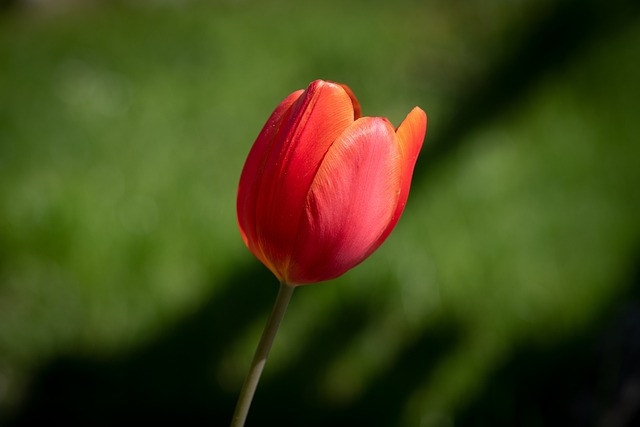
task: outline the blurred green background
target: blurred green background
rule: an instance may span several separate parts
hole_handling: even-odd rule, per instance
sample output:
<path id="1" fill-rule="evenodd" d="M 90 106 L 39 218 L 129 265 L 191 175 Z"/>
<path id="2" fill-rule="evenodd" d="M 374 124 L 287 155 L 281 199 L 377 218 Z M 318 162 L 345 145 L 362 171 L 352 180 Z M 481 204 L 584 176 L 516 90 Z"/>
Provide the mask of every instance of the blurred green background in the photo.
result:
<path id="1" fill-rule="evenodd" d="M 640 8 L 632 1 L 469 0 L 327 1 L 48 1 L 4 0 L 0 10 L 0 422 L 4 425 L 115 425 L 129 422 L 227 426 L 242 381 L 277 290 L 277 282 L 243 245 L 235 220 L 235 198 L 240 171 L 251 145 L 273 108 L 288 94 L 319 78 L 347 83 L 360 99 L 364 115 L 387 116 L 396 126 L 415 104 L 427 111 L 430 122 L 405 214 L 386 243 L 367 261 L 337 280 L 296 290 L 249 414 L 248 425 L 319 426 L 640 426 Z"/>

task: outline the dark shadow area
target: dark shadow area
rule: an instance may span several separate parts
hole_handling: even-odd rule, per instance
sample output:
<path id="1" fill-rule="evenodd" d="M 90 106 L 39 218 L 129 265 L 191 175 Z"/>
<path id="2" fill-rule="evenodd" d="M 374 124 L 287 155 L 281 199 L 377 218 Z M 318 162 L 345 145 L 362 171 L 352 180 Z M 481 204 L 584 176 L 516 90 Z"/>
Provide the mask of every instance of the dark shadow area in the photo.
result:
<path id="1" fill-rule="evenodd" d="M 13 427 L 42 425 L 52 420 L 64 426 L 110 426 L 124 423 L 165 424 L 187 426 L 223 426 L 229 424 L 238 392 L 228 393 L 221 389 L 211 374 L 226 348 L 233 342 L 233 337 L 258 317 L 265 318 L 277 291 L 277 286 L 255 286 L 255 283 L 268 283 L 274 280 L 265 268 L 257 267 L 233 278 L 220 294 L 215 295 L 194 315 L 137 353 L 116 360 L 86 359 L 64 356 L 53 361 L 40 372 L 23 407 L 8 425 Z M 318 402 L 318 385 L 326 368 L 376 315 L 363 305 L 346 304 L 341 306 L 339 314 L 316 328 L 313 338 L 297 360 L 278 377 L 260 384 L 250 415 L 254 425 L 355 425 L 364 420 L 373 426 L 382 416 L 390 426 L 413 389 L 421 384 L 427 374 L 455 343 L 458 335 L 452 327 L 431 329 L 407 348 L 381 376 L 375 379 L 369 392 L 348 408 L 335 408 Z"/>
<path id="2" fill-rule="evenodd" d="M 353 406 L 347 410 L 341 419 L 346 418 L 352 421 L 349 425 L 361 425 L 396 426 L 400 425 L 405 407 L 413 393 L 422 386 L 430 379 L 430 375 L 443 359 L 452 353 L 461 339 L 461 333 L 460 328 L 453 324 L 435 324 L 415 341 L 409 344 L 389 368 L 373 381 L 363 397 Z"/>
<path id="3" fill-rule="evenodd" d="M 349 327 L 351 317 L 349 311 L 345 311 L 342 319 L 325 329 L 328 341 L 318 340 L 323 348 L 307 348 L 307 354 L 318 353 L 308 363 L 304 357 L 300 357 L 298 365 L 273 384 L 262 384 L 252 407 L 247 424 L 251 425 L 316 426 L 389 426 L 398 425 L 405 404 L 414 391 L 423 384 L 433 370 L 453 349 L 460 339 L 460 330 L 455 325 L 441 323 L 429 328 L 413 342 L 409 343 L 385 370 L 378 372 L 368 385 L 365 392 L 352 402 L 346 405 L 334 405 L 323 403 L 317 398 L 319 374 L 326 363 L 339 354 L 348 340 L 342 339 L 343 329 Z M 331 351 L 325 351 L 324 343 L 330 346 Z"/>
<path id="4" fill-rule="evenodd" d="M 11 11 L 17 6 L 18 2 L 17 0 L 0 0 L 0 13 L 5 13 L 3 12 Z"/>
<path id="5" fill-rule="evenodd" d="M 514 35 L 511 51 L 494 60 L 484 76 L 459 90 L 460 96 L 448 121 L 441 123 L 430 123 L 424 154 L 417 163 L 414 174 L 414 189 L 425 182 L 424 177 L 434 167 L 459 149 L 465 136 L 472 130 L 506 113 L 531 92 L 539 81 L 548 73 L 561 68 L 574 59 L 595 41 L 622 27 L 635 24 L 640 16 L 640 2 L 629 0 L 600 1 L 596 0 L 574 0 L 559 2 L 531 21 L 531 25 L 521 31 L 520 35 Z"/>
<path id="6" fill-rule="evenodd" d="M 277 292 L 277 282 L 269 271 L 256 262 L 253 267 L 245 270 L 232 278 L 193 315 L 138 352 L 118 360 L 98 360 L 63 357 L 53 361 L 40 372 L 21 411 L 9 425 L 19 426 L 40 425 L 50 420 L 66 425 L 117 425 L 124 421 L 139 421 L 145 423 L 160 423 L 167 422 L 180 425 L 219 425 L 220 420 L 228 419 L 236 398 L 223 393 L 213 379 L 212 369 L 219 361 L 223 351 L 244 328 L 258 317 L 266 317 Z"/>
<path id="7" fill-rule="evenodd" d="M 640 259 L 638 267 L 627 294 L 623 296 L 579 335 L 575 335 L 564 341 L 537 346 L 531 342 L 523 343 L 500 369 L 493 374 L 479 398 L 462 411 L 456 419 L 456 426 L 506 426 L 631 427 L 640 425 Z"/>

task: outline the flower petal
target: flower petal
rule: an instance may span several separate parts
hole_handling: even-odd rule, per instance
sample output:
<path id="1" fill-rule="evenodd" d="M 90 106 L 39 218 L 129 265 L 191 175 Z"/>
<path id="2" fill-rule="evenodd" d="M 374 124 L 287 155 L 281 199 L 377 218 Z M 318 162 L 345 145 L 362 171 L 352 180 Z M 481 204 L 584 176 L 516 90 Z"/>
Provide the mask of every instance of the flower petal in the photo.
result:
<path id="1" fill-rule="evenodd" d="M 362 112 L 360 104 L 352 90 L 346 85 L 345 84 L 335 83 L 341 86 L 349 96 L 352 102 L 354 113 L 354 120 L 358 119 L 362 116 Z"/>
<path id="2" fill-rule="evenodd" d="M 287 97 L 278 105 L 265 124 L 250 151 L 241 174 L 237 200 L 237 216 L 241 234 L 245 243 L 249 248 L 264 264 L 266 260 L 261 249 L 254 244 L 257 240 L 256 235 L 256 205 L 261 182 L 264 175 L 265 161 L 272 153 L 275 139 L 283 122 L 287 117 L 292 104 L 302 95 L 303 90 L 298 90 Z"/>
<path id="3" fill-rule="evenodd" d="M 274 266 L 276 275 L 281 281 L 293 249 L 300 220 L 309 188 L 327 151 L 336 139 L 353 121 L 354 114 L 352 100 L 340 85 L 322 81 L 316 81 L 311 83 L 307 89 L 293 104 L 274 141 L 273 149 L 268 153 L 260 187 L 257 194 L 256 215 L 256 235 L 264 255 Z"/>
<path id="4" fill-rule="evenodd" d="M 386 229 L 380 237 L 378 246 L 387 238 L 397 223 L 405 207 L 408 197 L 415 164 L 426 134 L 427 120 L 426 112 L 416 106 L 408 115 L 396 131 L 397 139 L 402 157 L 401 164 L 402 172 L 401 177 L 400 192 L 396 209 L 394 214 Z"/>
<path id="5" fill-rule="evenodd" d="M 401 179 L 401 155 L 394 130 L 389 122 L 382 118 L 365 117 L 358 120 L 343 133 L 329 149 L 310 188 L 303 217 L 298 232 L 298 239 L 286 277 L 290 284 L 312 283 L 337 277 L 356 265 L 377 248 L 379 237 L 385 230 L 396 209 Z"/>

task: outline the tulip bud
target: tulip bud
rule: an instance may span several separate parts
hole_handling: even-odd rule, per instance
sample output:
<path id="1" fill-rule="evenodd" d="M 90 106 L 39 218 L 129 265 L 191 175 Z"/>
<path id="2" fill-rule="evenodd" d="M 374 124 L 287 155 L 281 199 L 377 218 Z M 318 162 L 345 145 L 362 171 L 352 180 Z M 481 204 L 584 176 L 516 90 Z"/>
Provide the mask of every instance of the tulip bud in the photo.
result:
<path id="1" fill-rule="evenodd" d="M 243 240 L 252 253 L 273 272 L 280 281 L 292 285 L 310 284 L 338 277 L 361 262 L 377 249 L 388 236 L 400 217 L 407 201 L 413 170 L 426 133 L 427 117 L 422 109 L 415 107 L 396 130 L 387 119 L 379 117 L 361 117 L 359 104 L 349 87 L 317 79 L 304 91 L 296 91 L 283 100 L 269 118 L 250 151 L 240 178 L 237 203 L 237 216 Z"/>

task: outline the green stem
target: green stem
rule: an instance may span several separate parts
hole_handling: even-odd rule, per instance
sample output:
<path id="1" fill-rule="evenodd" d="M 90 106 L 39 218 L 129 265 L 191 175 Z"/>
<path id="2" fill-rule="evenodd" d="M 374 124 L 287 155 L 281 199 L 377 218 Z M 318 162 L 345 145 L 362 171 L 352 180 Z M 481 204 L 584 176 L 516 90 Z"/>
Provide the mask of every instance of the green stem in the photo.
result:
<path id="1" fill-rule="evenodd" d="M 256 389 L 261 375 L 280 323 L 284 316 L 287 307 L 295 287 L 285 283 L 281 283 L 275 303 L 260 340 L 249 371 L 241 390 L 232 420 L 231 427 L 243 427 Z"/>

